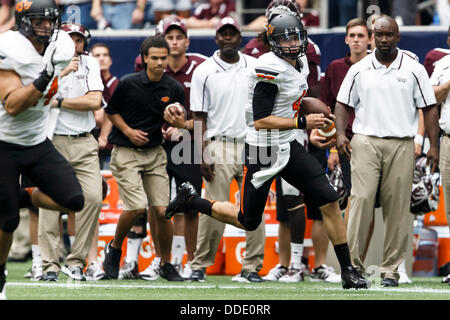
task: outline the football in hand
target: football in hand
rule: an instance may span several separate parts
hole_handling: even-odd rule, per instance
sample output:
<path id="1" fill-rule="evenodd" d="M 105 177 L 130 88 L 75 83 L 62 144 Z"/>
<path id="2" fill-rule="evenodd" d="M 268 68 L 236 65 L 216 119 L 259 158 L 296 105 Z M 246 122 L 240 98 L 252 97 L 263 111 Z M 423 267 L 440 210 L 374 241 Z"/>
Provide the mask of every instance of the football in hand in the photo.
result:
<path id="1" fill-rule="evenodd" d="M 187 113 L 185 109 L 180 103 L 176 102 L 166 106 L 166 110 L 170 111 L 172 114 L 176 114 L 178 116 L 184 116 L 185 119 L 187 119 Z"/>
<path id="2" fill-rule="evenodd" d="M 322 113 L 328 119 L 332 120 L 330 115 L 332 114 L 331 110 L 324 102 L 319 99 L 311 97 L 305 97 L 302 101 L 299 115 L 304 116 L 313 113 Z M 332 122 L 324 128 L 318 129 L 318 134 L 326 138 L 325 143 L 333 139 L 336 139 L 337 135 L 336 134 L 336 130 L 334 122 Z"/>

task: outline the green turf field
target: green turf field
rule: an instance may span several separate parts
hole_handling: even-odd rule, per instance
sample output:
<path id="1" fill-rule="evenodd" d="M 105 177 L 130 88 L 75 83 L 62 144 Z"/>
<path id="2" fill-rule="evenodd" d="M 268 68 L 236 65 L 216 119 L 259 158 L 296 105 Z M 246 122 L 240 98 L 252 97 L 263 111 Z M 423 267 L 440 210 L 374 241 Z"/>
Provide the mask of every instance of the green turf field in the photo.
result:
<path id="1" fill-rule="evenodd" d="M 450 300 L 450 285 L 440 283 L 441 277 L 412 277 L 413 284 L 406 284 L 396 288 L 383 289 L 376 283 L 368 290 L 343 290 L 340 284 L 331 284 L 319 282 L 310 282 L 307 276 L 305 282 L 292 284 L 265 282 L 257 284 L 232 282 L 230 276 L 208 276 L 205 283 L 191 282 L 174 283 L 159 279 L 155 281 L 131 280 L 109 280 L 78 282 L 73 281 L 60 272 L 60 281 L 51 283 L 27 280 L 23 276 L 32 263 L 8 263 L 7 290 L 7 296 L 9 300 L 268 300 L 408 300 Z"/>

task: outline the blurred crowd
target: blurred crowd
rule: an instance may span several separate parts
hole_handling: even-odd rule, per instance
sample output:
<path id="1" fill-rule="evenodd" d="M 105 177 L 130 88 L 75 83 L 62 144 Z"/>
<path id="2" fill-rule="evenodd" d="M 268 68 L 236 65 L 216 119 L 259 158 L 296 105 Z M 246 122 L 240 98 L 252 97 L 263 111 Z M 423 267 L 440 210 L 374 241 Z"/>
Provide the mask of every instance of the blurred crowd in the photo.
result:
<path id="1" fill-rule="evenodd" d="M 169 15 L 177 16 L 190 28 L 212 29 L 222 17 L 232 16 L 240 20 L 243 30 L 262 31 L 266 22 L 264 11 L 270 1 L 266 0 L 111 0 L 107 1 L 97 0 L 56 0 L 61 9 L 63 21 L 69 21 L 82 24 L 91 30 L 100 29 L 138 29 L 155 27 L 164 18 Z M 448 0 L 434 0 L 433 2 L 422 0 L 328 0 L 328 20 L 323 25 L 329 27 L 344 26 L 353 16 L 362 16 L 373 13 L 380 14 L 386 14 L 394 17 L 399 25 L 442 25 L 446 26 L 450 24 L 450 5 Z M 296 0 L 303 10 L 303 22 L 306 27 L 319 27 L 321 23 L 319 15 L 321 0 Z M 14 27 L 14 0 L 1 0 L 0 15 L 0 34 Z"/>

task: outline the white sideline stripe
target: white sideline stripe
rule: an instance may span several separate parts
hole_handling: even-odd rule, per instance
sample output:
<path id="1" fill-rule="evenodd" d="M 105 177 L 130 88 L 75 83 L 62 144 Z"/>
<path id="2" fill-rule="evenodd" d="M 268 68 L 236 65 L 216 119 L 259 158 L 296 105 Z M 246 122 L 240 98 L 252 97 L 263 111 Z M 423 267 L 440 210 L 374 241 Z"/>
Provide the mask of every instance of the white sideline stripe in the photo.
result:
<path id="1" fill-rule="evenodd" d="M 131 289 L 213 289 L 245 289 L 268 290 L 298 290 L 298 286 L 291 286 L 287 285 L 279 286 L 255 286 L 244 284 L 240 286 L 236 285 L 172 285 L 159 284 L 161 285 L 149 284 L 144 285 L 136 284 L 125 285 L 123 284 L 116 284 L 112 285 L 106 284 L 94 284 L 77 282 L 57 283 L 46 283 L 32 282 L 28 283 L 22 282 L 6 282 L 6 286 L 11 287 L 58 287 L 71 289 L 86 288 L 92 287 L 110 289 L 114 288 Z M 440 294 L 445 293 L 450 294 L 450 289 L 436 289 L 419 287 L 409 288 L 390 288 L 372 287 L 366 291 L 378 291 L 396 293 L 423 293 Z M 319 291 L 330 291 L 343 290 L 343 292 L 363 293 L 367 290 L 344 290 L 338 285 L 335 287 L 327 287 L 307 288 Z"/>

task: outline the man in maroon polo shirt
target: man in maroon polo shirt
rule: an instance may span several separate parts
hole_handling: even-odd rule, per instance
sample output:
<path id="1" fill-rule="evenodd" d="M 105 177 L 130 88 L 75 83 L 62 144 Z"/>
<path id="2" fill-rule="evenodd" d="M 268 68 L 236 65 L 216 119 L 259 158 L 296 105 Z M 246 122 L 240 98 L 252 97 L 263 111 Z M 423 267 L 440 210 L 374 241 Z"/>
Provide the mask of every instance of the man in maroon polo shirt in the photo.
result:
<path id="1" fill-rule="evenodd" d="M 199 164 L 194 164 L 194 143 L 192 134 L 194 125 L 190 108 L 190 85 L 193 72 L 207 57 L 196 53 L 186 53 L 189 43 L 186 26 L 180 19 L 172 17 L 167 17 L 162 22 L 157 32 L 163 35 L 168 43 L 170 48 L 170 52 L 168 60 L 168 65 L 165 72 L 179 82 L 184 88 L 186 102 L 184 107 L 187 113 L 186 129 L 192 133 L 190 137 L 182 137 L 180 132 L 177 128 L 171 127 L 166 123 L 162 128 L 163 136 L 165 140 L 163 146 L 166 151 L 168 159 L 167 169 L 170 179 L 174 178 L 177 191 L 180 184 L 186 181 L 192 182 L 198 192 L 201 192 L 202 184 L 202 178 Z M 172 244 L 172 259 L 171 263 L 178 269 L 183 277 L 189 278 L 190 274 L 189 262 L 193 260 L 196 247 L 198 223 L 198 212 L 188 212 L 186 215 L 174 215 L 174 238 Z M 182 141 L 188 145 L 191 151 L 190 161 L 180 163 L 175 157 L 184 155 L 178 154 L 179 144 Z M 135 61 L 135 70 L 139 71 L 142 66 L 141 56 L 138 56 Z M 182 263 L 182 258 L 186 249 L 187 255 L 187 262 L 182 273 L 181 273 Z M 143 279 L 149 280 L 144 270 Z"/>

